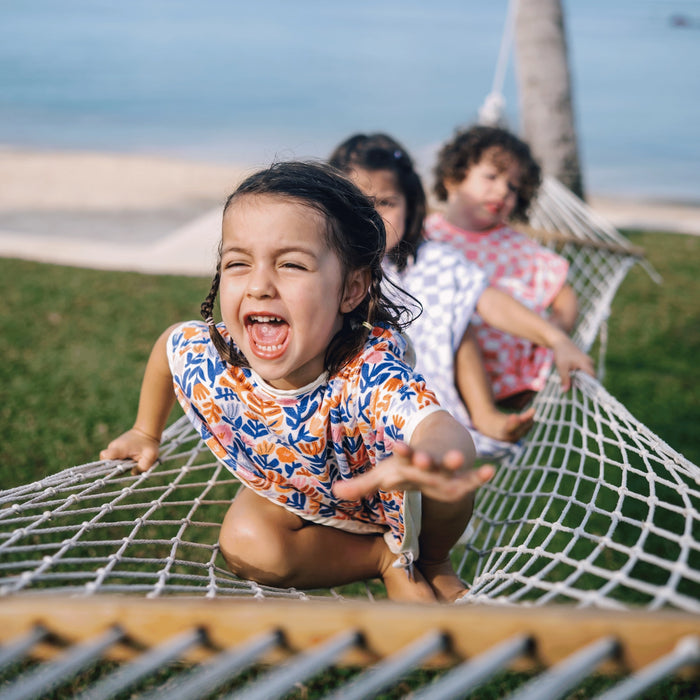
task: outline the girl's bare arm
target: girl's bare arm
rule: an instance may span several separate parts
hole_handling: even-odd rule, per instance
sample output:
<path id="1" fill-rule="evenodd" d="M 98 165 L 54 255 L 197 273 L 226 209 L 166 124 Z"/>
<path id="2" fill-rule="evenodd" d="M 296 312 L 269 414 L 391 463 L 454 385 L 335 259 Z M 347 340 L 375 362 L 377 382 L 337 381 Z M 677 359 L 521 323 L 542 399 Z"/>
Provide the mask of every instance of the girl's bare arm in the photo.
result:
<path id="1" fill-rule="evenodd" d="M 567 333 L 570 334 L 574 328 L 578 315 L 578 299 L 572 287 L 568 285 L 564 285 L 553 301 L 551 307 L 550 321 L 556 325 Z"/>
<path id="2" fill-rule="evenodd" d="M 137 462 L 136 471 L 145 471 L 157 460 L 159 449 L 160 439 L 175 401 L 172 378 L 166 354 L 167 340 L 174 326 L 169 328 L 158 338 L 152 350 L 144 373 L 136 419 L 132 428 L 111 442 L 100 454 L 101 459 L 132 459 Z"/>
<path id="3" fill-rule="evenodd" d="M 581 370 L 592 376 L 594 375 L 594 367 L 592 359 L 575 345 L 566 332 L 556 325 L 541 317 L 506 293 L 490 285 L 482 294 L 477 304 L 477 311 L 489 325 L 516 336 L 522 337 L 536 344 L 552 349 L 554 353 L 554 360 L 561 378 L 563 390 L 568 390 L 570 383 L 570 372 L 576 369 Z"/>
<path id="4" fill-rule="evenodd" d="M 474 470 L 475 450 L 471 437 L 464 427 L 445 411 L 437 411 L 426 417 L 416 428 L 409 445 L 396 443 L 393 454 L 362 475 L 334 485 L 334 493 L 341 498 L 348 500 L 356 500 L 379 490 L 390 491 L 419 490 L 427 497 L 439 502 L 452 503 L 462 501 L 493 476 L 494 470 L 490 465 Z"/>

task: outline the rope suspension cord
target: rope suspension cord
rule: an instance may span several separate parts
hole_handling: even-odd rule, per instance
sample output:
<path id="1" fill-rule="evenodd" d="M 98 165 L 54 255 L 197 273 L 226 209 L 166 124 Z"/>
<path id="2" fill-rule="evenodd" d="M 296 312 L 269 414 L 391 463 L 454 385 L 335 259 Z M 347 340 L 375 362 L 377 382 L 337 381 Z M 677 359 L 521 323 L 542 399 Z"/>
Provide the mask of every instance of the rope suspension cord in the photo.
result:
<path id="1" fill-rule="evenodd" d="M 500 45 L 496 68 L 491 90 L 479 111 L 479 123 L 494 126 L 503 124 L 505 101 L 503 94 L 503 88 L 509 59 L 512 46 L 518 0 L 509 0 L 505 22 Z"/>

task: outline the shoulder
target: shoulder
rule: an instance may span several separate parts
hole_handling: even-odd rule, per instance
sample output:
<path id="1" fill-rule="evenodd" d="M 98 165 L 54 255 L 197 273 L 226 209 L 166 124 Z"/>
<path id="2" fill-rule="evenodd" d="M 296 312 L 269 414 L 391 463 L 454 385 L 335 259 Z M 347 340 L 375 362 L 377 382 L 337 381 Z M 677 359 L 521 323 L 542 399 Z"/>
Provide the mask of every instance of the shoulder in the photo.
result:
<path id="1" fill-rule="evenodd" d="M 470 285 L 487 281 L 486 273 L 477 265 L 468 259 L 462 251 L 446 241 L 436 240 L 425 240 L 419 247 L 416 253 L 416 258 L 412 269 L 422 277 L 430 277 L 429 283 L 436 285 L 447 278 L 458 281 L 458 286 L 462 286 L 462 283 L 468 281 Z"/>
<path id="2" fill-rule="evenodd" d="M 442 214 L 439 212 L 434 212 L 426 217 L 424 224 L 424 230 L 427 238 L 433 238 L 446 231 L 449 225 Z"/>
<path id="3" fill-rule="evenodd" d="M 534 257 L 547 263 L 551 263 L 556 261 L 568 265 L 568 261 L 563 257 L 553 250 L 547 247 L 528 235 L 508 226 L 505 226 L 493 232 L 498 236 L 500 242 L 508 242 L 510 247 L 515 247 L 519 250 L 526 251 Z"/>
<path id="4" fill-rule="evenodd" d="M 400 333 L 380 326 L 375 326 L 362 351 L 331 380 L 331 393 L 339 395 L 345 413 L 370 422 L 380 421 L 387 425 L 396 419 L 407 429 L 410 417 L 438 404 L 436 396 L 426 385 L 424 378 L 410 364 L 411 345 L 408 339 Z"/>
<path id="5" fill-rule="evenodd" d="M 412 371 L 408 361 L 410 357 L 409 342 L 405 336 L 397 331 L 380 325 L 375 325 L 369 335 L 362 350 L 341 369 L 336 376 L 352 381 L 371 375 L 379 367 L 385 372 L 389 372 L 400 376 Z"/>
<path id="6" fill-rule="evenodd" d="M 416 252 L 416 260 L 422 261 L 427 259 L 444 258 L 448 259 L 454 254 L 455 248 L 448 243 L 439 240 L 425 239 L 420 244 Z"/>
<path id="7" fill-rule="evenodd" d="M 453 224 L 446 219 L 442 213 L 438 212 L 432 214 L 427 218 L 425 226 L 425 235 L 427 239 L 437 242 L 444 242 L 466 253 L 471 252 L 471 248 L 475 245 L 482 245 L 488 239 L 494 231 L 482 232 L 476 232 L 461 228 Z"/>
<path id="8" fill-rule="evenodd" d="M 463 267 L 470 268 L 475 266 L 464 255 L 461 251 L 447 241 L 429 239 L 422 242 L 416 251 L 415 262 L 416 265 L 424 265 L 433 262 L 438 262 L 448 267 L 454 267 L 459 268 Z"/>
<path id="9" fill-rule="evenodd" d="M 360 354 L 356 359 L 363 363 L 369 363 L 385 361 L 397 361 L 402 364 L 409 345 L 406 337 L 401 333 L 393 329 L 380 325 L 375 325 L 369 335 L 364 347 Z"/>
<path id="10" fill-rule="evenodd" d="M 169 347 L 173 348 L 186 346 L 201 343 L 209 343 L 210 341 L 208 326 L 204 323 L 200 321 L 186 321 L 171 327 L 168 339 Z"/>
<path id="11" fill-rule="evenodd" d="M 219 354 L 211 338 L 207 324 L 200 321 L 188 321 L 176 325 L 172 329 L 167 340 L 166 351 L 172 362 L 177 362 L 179 357 L 186 362 L 196 357 L 218 362 Z M 224 341 L 228 342 L 229 336 L 224 324 L 220 323 L 216 325 Z"/>

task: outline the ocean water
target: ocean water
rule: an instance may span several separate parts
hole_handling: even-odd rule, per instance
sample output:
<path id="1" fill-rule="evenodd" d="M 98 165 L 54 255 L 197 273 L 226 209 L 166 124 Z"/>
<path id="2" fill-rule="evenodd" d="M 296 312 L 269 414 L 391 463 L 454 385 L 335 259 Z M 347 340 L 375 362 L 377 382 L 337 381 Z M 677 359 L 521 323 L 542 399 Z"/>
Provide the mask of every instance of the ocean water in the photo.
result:
<path id="1" fill-rule="evenodd" d="M 277 157 L 326 157 L 336 143 L 357 131 L 385 130 L 404 142 L 426 172 L 436 148 L 459 126 L 471 122 L 492 87 L 508 6 L 507 0 L 353 0 L 349 3 L 318 0 L 60 0 L 0 0 L 0 146 L 133 152 L 262 165 Z M 586 190 L 590 193 L 700 201 L 700 0 L 563 0 L 578 138 Z M 509 126 L 518 131 L 517 85 L 512 57 L 503 87 Z M 677 15 L 687 18 L 685 26 L 673 26 Z"/>

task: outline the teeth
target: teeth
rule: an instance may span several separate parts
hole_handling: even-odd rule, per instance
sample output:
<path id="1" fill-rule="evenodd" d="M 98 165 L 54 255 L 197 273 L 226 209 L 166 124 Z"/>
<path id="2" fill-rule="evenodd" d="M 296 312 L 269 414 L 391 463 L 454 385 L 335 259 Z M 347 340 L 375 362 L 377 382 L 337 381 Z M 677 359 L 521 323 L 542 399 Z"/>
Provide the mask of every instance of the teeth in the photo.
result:
<path id="1" fill-rule="evenodd" d="M 279 344 L 280 345 L 260 345 L 258 346 L 261 350 L 265 352 L 269 352 L 276 351 L 282 349 L 283 345 Z"/>
<path id="2" fill-rule="evenodd" d="M 263 323 L 268 322 L 282 322 L 283 320 L 282 318 L 274 316 L 251 315 L 249 318 L 250 321 Z"/>

